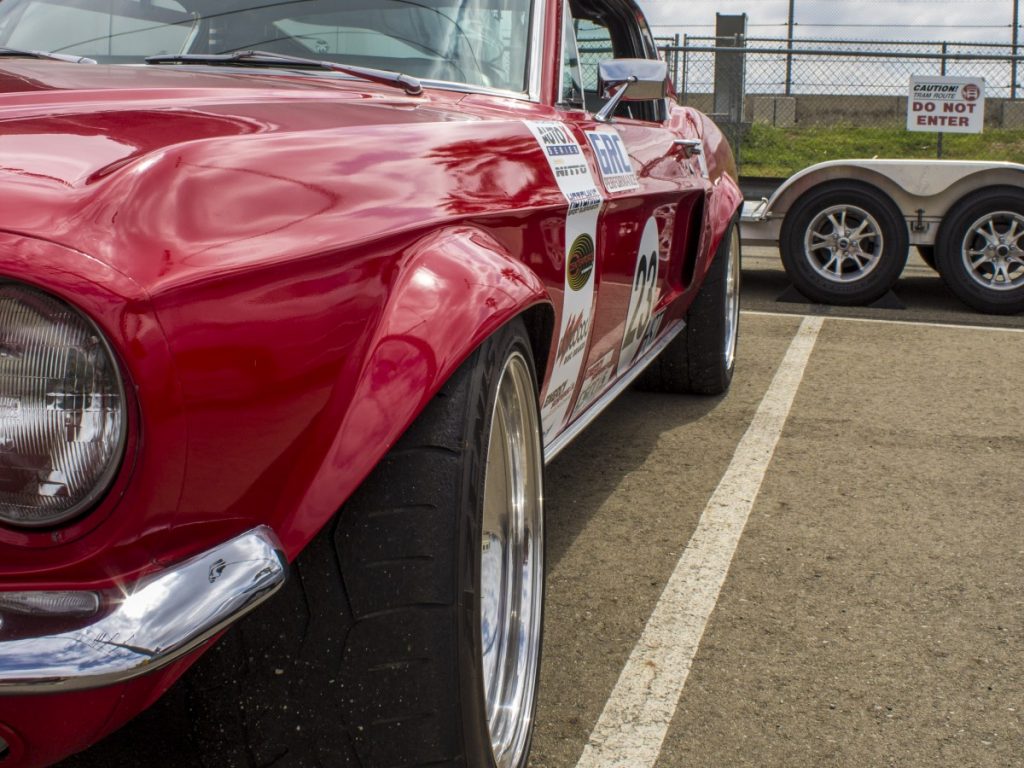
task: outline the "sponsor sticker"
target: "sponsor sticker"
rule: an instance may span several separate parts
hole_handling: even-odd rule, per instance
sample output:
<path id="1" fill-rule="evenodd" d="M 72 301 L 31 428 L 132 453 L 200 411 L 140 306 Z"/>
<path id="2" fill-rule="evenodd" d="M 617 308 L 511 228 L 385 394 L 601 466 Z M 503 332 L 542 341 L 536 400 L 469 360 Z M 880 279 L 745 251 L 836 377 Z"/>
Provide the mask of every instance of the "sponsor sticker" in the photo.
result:
<path id="1" fill-rule="evenodd" d="M 598 217 L 603 199 L 580 145 L 568 128 L 560 123 L 526 121 L 527 125 L 542 149 L 558 185 L 568 204 L 565 226 L 564 259 L 564 293 L 556 357 L 541 409 L 542 426 L 546 442 L 554 437 L 566 423 L 573 394 L 585 360 L 593 322 L 597 232 Z"/>
<path id="2" fill-rule="evenodd" d="M 639 183 L 626 150 L 624 143 L 618 133 L 605 131 L 585 133 L 594 151 L 602 179 L 607 189 L 611 192 L 622 192 L 634 190 L 639 188 Z"/>
<path id="3" fill-rule="evenodd" d="M 594 239 L 589 235 L 585 233 L 578 236 L 574 241 L 568 253 L 566 266 L 567 272 L 567 283 L 572 290 L 578 291 L 584 288 L 587 284 L 593 271 L 596 257 Z"/>
<path id="4" fill-rule="evenodd" d="M 615 373 L 616 350 L 612 349 L 588 367 L 574 411 L 573 418 L 582 413 L 593 400 L 603 392 L 612 379 Z"/>
<path id="5" fill-rule="evenodd" d="M 646 222 L 642 235 L 635 270 L 623 339 L 621 344 L 617 368 L 618 374 L 622 374 L 643 354 L 653 341 L 660 326 L 661 316 L 654 316 L 654 310 L 658 303 L 659 239 L 657 223 L 654 217 L 650 217 Z"/>

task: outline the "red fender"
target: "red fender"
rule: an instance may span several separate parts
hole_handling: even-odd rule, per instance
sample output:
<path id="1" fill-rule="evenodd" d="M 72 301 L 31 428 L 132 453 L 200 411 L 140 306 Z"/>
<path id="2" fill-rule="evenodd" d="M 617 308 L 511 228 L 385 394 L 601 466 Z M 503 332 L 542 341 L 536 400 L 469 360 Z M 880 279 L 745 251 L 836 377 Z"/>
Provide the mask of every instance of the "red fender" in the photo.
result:
<path id="1" fill-rule="evenodd" d="M 276 529 L 291 559 L 336 512 L 341 501 L 350 495 L 472 351 L 498 328 L 531 307 L 551 301 L 541 280 L 520 262 L 512 258 L 493 237 L 472 227 L 458 227 L 433 234 L 413 245 L 402 260 L 386 306 L 362 362 L 350 402 L 335 405 L 344 411 L 336 437 L 311 483 L 303 504 L 295 513 L 283 519 Z"/>

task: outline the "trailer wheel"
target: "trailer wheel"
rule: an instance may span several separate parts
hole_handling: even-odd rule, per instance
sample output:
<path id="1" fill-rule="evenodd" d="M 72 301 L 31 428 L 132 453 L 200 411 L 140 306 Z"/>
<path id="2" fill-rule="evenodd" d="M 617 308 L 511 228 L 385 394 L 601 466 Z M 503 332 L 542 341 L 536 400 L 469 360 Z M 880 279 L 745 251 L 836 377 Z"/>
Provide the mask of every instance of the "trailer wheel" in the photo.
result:
<path id="1" fill-rule="evenodd" d="M 965 303 L 979 311 L 992 314 L 1011 314 L 1024 311 L 1024 194 L 1011 187 L 994 187 L 970 196 L 957 204 L 944 221 L 937 252 L 938 268 L 943 279 L 952 292 Z"/>
<path id="2" fill-rule="evenodd" d="M 786 271 L 798 290 L 813 301 L 832 304 L 853 305 L 871 303 L 891 289 L 905 266 L 909 251 L 909 239 L 906 226 L 897 207 L 877 188 L 855 182 L 834 182 L 818 186 L 807 193 L 789 210 L 783 223 L 780 244 L 781 255 Z"/>

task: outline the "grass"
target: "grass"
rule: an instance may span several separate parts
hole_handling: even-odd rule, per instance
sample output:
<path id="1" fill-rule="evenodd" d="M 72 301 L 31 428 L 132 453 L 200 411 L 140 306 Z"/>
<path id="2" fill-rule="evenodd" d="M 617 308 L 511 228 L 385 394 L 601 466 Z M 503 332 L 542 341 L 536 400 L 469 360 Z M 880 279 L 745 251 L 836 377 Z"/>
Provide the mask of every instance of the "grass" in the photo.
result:
<path id="1" fill-rule="evenodd" d="M 788 129 L 756 124 L 751 126 L 743 141 L 740 154 L 740 171 L 746 177 L 785 177 L 816 163 L 834 159 L 895 158 L 912 158 L 929 159 L 937 157 L 937 134 L 909 132 L 900 127 L 868 127 L 847 125 L 815 126 Z M 1024 163 L 1024 130 L 993 130 L 978 134 L 946 134 L 943 139 L 943 157 L 947 159 L 994 160 Z"/>

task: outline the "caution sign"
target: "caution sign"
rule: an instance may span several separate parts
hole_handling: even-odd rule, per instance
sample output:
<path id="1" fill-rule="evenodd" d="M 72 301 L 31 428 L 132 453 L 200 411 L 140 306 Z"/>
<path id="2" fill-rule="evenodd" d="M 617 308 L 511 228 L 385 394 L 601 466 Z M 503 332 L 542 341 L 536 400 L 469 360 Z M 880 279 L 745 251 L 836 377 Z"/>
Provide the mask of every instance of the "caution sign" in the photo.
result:
<path id="1" fill-rule="evenodd" d="M 982 133 L 985 111 L 985 80 L 981 78 L 943 77 L 925 77 L 911 76 L 908 103 L 907 130 L 952 133 Z"/>

